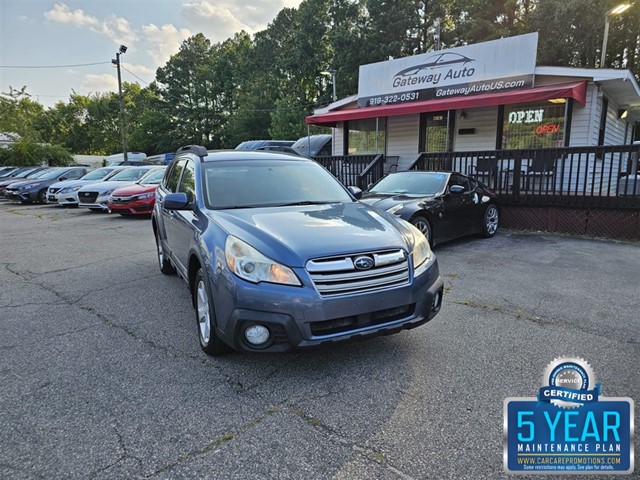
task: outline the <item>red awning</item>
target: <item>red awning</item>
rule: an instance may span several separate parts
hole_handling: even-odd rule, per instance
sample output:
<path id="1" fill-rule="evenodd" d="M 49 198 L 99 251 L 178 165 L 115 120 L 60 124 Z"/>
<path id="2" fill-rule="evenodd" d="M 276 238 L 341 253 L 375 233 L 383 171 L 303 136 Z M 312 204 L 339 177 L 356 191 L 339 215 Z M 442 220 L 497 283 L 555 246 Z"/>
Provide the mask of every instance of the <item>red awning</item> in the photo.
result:
<path id="1" fill-rule="evenodd" d="M 340 110 L 306 117 L 306 124 L 333 126 L 342 121 L 394 116 L 427 112 L 502 105 L 507 104 L 528 103 L 549 100 L 555 98 L 573 98 L 581 104 L 585 104 L 587 82 L 583 81 L 572 83 L 547 85 L 533 88 L 496 93 L 492 93 L 408 103 Z"/>

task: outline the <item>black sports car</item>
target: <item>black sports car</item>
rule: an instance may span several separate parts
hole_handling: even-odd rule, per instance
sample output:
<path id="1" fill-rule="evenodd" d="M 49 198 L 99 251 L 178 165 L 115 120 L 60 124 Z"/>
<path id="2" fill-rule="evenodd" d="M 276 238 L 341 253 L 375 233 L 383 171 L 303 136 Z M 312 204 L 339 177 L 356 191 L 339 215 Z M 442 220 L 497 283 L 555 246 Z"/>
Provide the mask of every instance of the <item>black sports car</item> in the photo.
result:
<path id="1" fill-rule="evenodd" d="M 361 201 L 380 209 L 384 210 L 410 222 L 423 232 L 432 246 L 439 243 L 459 237 L 472 234 L 480 234 L 486 237 L 494 237 L 499 225 L 499 211 L 496 194 L 480 182 L 459 173 L 446 172 L 404 171 L 406 172 L 391 173 L 369 188 L 362 196 Z"/>

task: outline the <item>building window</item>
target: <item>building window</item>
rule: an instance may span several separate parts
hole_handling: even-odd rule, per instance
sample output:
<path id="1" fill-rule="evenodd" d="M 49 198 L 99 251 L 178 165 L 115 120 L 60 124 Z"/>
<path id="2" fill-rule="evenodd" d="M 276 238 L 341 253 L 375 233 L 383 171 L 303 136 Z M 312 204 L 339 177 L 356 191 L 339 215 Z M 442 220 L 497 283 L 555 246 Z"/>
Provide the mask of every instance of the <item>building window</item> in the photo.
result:
<path id="1" fill-rule="evenodd" d="M 504 106 L 502 149 L 519 149 L 552 148 L 564 146 L 566 99 L 555 99 L 548 102 Z"/>
<path id="2" fill-rule="evenodd" d="M 347 122 L 348 134 L 348 154 L 361 154 L 384 153 L 386 145 L 386 118 L 355 120 Z"/>

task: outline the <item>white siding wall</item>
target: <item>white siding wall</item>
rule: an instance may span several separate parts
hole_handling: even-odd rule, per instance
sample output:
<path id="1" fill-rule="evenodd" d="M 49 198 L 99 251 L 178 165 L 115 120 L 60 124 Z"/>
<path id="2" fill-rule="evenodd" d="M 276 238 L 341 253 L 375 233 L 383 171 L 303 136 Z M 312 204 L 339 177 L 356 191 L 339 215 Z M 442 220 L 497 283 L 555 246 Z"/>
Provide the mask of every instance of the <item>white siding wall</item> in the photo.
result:
<path id="1" fill-rule="evenodd" d="M 605 130 L 605 134 L 604 145 L 621 145 L 625 144 L 625 134 L 626 122 L 618 118 L 619 106 L 610 99 L 609 102 L 607 114 L 607 122 Z"/>
<path id="2" fill-rule="evenodd" d="M 593 111 L 592 111 L 595 104 L 597 109 L 597 87 L 590 83 L 587 87 L 586 99 L 584 107 L 577 102 L 573 101 L 573 111 L 570 140 L 569 146 L 573 147 L 584 146 L 591 146 L 597 144 L 597 128 L 596 126 L 595 143 L 593 140 L 592 121 L 597 117 Z"/>
<path id="3" fill-rule="evenodd" d="M 484 107 L 486 108 L 465 109 L 466 118 L 460 118 L 461 110 L 456 111 L 454 141 L 453 145 L 454 151 L 495 150 L 496 146 L 498 107 Z M 475 133 L 471 135 L 459 135 L 458 130 L 462 128 L 475 128 Z"/>
<path id="4" fill-rule="evenodd" d="M 398 170 L 405 170 L 415 161 L 418 156 L 419 150 L 419 133 L 420 115 L 415 114 L 413 115 L 408 115 L 389 117 L 387 118 L 386 156 L 399 156 Z"/>

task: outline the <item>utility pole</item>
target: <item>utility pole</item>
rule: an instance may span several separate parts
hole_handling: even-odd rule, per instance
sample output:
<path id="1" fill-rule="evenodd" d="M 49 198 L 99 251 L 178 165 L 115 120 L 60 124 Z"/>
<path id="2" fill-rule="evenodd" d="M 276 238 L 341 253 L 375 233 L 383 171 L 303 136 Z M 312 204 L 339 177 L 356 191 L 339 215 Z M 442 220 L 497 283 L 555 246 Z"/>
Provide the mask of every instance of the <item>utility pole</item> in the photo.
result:
<path id="1" fill-rule="evenodd" d="M 123 152 L 123 159 L 125 162 L 128 161 L 128 156 L 126 140 L 125 120 L 125 116 L 123 96 L 122 89 L 121 74 L 120 55 L 126 53 L 127 49 L 126 45 L 120 45 L 119 51 L 116 54 L 116 59 L 112 59 L 112 64 L 116 65 L 117 69 L 118 87 L 119 95 L 120 117 L 121 129 Z"/>

